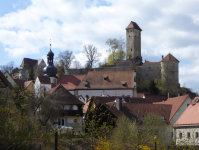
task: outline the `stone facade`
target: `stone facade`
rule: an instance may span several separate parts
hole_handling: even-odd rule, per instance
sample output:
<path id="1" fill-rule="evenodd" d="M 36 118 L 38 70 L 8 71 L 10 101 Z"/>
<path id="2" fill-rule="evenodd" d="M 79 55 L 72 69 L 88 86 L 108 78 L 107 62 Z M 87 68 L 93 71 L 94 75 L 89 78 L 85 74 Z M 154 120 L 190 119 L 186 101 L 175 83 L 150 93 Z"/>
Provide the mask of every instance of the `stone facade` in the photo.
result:
<path id="1" fill-rule="evenodd" d="M 161 78 L 162 81 L 166 81 L 168 83 L 173 83 L 171 84 L 179 88 L 179 73 L 178 68 L 179 62 L 173 55 L 169 54 L 165 57 L 162 56 L 162 60 L 158 62 L 152 62 L 148 61 L 142 62 L 141 49 L 141 33 L 142 29 L 137 25 L 137 23 L 131 21 L 129 25 L 127 26 L 126 31 L 126 49 L 127 59 L 124 61 L 118 61 L 117 60 L 116 65 L 112 65 L 108 66 L 109 65 L 103 65 L 102 67 L 98 68 L 93 68 L 92 70 L 86 69 L 69 69 L 65 71 L 65 74 L 70 75 L 87 74 L 89 70 L 90 71 L 109 71 L 128 70 L 132 70 L 136 67 L 137 75 L 137 79 L 142 80 L 146 80 L 151 81 L 149 80 L 154 80 L 157 78 Z"/>

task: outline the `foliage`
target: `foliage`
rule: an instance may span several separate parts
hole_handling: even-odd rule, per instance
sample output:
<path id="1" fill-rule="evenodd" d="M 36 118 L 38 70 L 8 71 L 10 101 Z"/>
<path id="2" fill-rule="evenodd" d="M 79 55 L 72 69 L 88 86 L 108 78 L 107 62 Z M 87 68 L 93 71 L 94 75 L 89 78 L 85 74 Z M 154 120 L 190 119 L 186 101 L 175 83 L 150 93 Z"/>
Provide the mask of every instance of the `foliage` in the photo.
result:
<path id="1" fill-rule="evenodd" d="M 154 80 L 151 80 L 150 84 L 149 85 L 149 90 L 150 94 L 158 94 L 158 88 L 157 88 L 155 83 Z"/>
<path id="2" fill-rule="evenodd" d="M 65 51 L 59 53 L 58 56 L 57 61 L 58 59 L 59 65 L 60 66 L 64 67 L 64 69 L 69 69 L 72 63 L 75 58 L 75 56 L 74 56 L 72 51 L 65 50 Z"/>
<path id="3" fill-rule="evenodd" d="M 64 75 L 65 70 L 64 72 L 64 66 L 57 64 L 55 66 L 57 69 L 57 74 L 59 79 L 62 75 Z"/>
<path id="4" fill-rule="evenodd" d="M 38 145 L 48 141 L 50 139 L 51 133 L 52 132 L 46 133 L 45 134 L 45 130 L 46 126 L 42 126 L 39 121 L 39 117 L 37 114 L 33 115 L 34 113 L 33 108 L 30 102 L 34 99 L 33 98 L 30 94 L 30 96 L 26 95 L 26 94 L 23 90 L 17 91 L 6 89 L 4 89 L 4 93 L 1 97 L 0 106 L 0 121 L 1 119 L 0 126 L 0 149 L 35 149 Z"/>
<path id="5" fill-rule="evenodd" d="M 34 80 L 34 75 L 33 68 L 32 66 L 29 72 L 29 76 L 28 79 L 30 80 Z"/>
<path id="6" fill-rule="evenodd" d="M 126 55 L 127 54 L 123 51 L 116 51 L 115 53 L 111 53 L 108 57 L 108 61 L 107 65 L 115 65 L 117 61 L 124 60 L 124 59 Z"/>
<path id="7" fill-rule="evenodd" d="M 119 39 L 114 38 L 114 39 L 109 38 L 106 42 L 105 44 L 109 46 L 110 48 L 106 51 L 111 52 L 112 56 L 111 55 L 112 59 L 110 60 L 114 61 L 116 58 L 115 54 L 117 50 L 118 51 L 122 51 L 119 53 L 121 55 L 118 55 L 120 61 L 121 60 L 123 59 L 123 53 L 125 50 L 125 43 L 123 38 L 122 40 L 121 36 Z"/>
<path id="8" fill-rule="evenodd" d="M 73 63 L 73 68 L 77 69 L 81 69 L 81 63 L 77 60 L 76 59 Z"/>
<path id="9" fill-rule="evenodd" d="M 94 64 L 99 61 L 99 57 L 101 56 L 101 53 L 99 53 L 96 47 L 92 44 L 86 44 L 88 45 L 84 45 L 83 48 L 83 52 L 85 56 L 86 56 L 88 60 L 87 59 L 87 63 L 86 63 L 88 68 L 93 68 Z"/>
<path id="10" fill-rule="evenodd" d="M 12 70 L 11 74 L 19 73 L 19 68 L 17 67 Z"/>

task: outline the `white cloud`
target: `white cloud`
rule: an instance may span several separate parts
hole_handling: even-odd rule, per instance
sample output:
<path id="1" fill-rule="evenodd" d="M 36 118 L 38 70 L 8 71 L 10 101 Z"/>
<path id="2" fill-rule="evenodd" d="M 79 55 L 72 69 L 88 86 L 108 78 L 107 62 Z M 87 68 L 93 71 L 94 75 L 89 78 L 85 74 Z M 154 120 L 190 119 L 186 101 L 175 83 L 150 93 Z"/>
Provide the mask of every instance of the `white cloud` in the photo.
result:
<path id="1" fill-rule="evenodd" d="M 130 21 L 135 21 L 143 29 L 142 34 L 142 53 L 145 57 L 149 56 L 153 56 L 161 58 L 161 55 L 166 55 L 170 52 L 178 59 L 181 61 L 188 61 L 195 66 L 195 69 L 198 69 L 199 43 L 198 44 L 199 36 L 199 12 L 198 8 L 199 4 L 199 0 L 169 0 L 165 1 L 155 0 L 142 0 L 138 1 L 134 0 L 108 0 L 104 1 L 96 0 L 92 1 L 86 0 L 31 0 L 31 4 L 24 9 L 9 13 L 0 18 L 0 42 L 4 45 L 5 49 L 4 50 L 13 58 L 22 58 L 29 54 L 40 54 L 42 49 L 49 45 L 49 39 L 52 39 L 52 48 L 58 49 L 61 51 L 66 50 L 72 50 L 75 54 L 77 59 L 83 65 L 85 64 L 86 60 L 82 53 L 83 45 L 87 43 L 95 45 L 102 54 L 101 60 L 102 62 L 109 53 L 106 53 L 107 45 L 105 45 L 105 41 L 109 38 L 119 38 L 120 36 L 125 37 L 125 29 Z M 188 82 L 190 78 L 184 76 L 185 68 L 180 68 L 180 79 L 183 83 L 186 79 Z M 192 71 L 190 67 L 187 67 L 194 77 L 197 73 Z M 16 8 L 19 8 L 20 3 L 16 3 Z"/>

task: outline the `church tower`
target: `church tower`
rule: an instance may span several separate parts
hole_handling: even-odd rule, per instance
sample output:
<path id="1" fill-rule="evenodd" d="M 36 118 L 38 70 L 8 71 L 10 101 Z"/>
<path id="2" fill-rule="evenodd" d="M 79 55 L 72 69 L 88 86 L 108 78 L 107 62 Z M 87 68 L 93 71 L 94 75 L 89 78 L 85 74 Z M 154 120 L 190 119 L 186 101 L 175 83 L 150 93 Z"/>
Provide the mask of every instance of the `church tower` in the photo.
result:
<path id="1" fill-rule="evenodd" d="M 56 73 L 57 75 L 57 69 L 54 65 L 53 62 L 54 54 L 51 50 L 51 43 L 50 45 L 50 50 L 47 55 L 47 66 L 43 69 L 44 75 L 45 76 L 49 77 L 50 78 L 50 82 L 55 84 L 56 86 L 57 82 L 57 78 Z"/>
<path id="2" fill-rule="evenodd" d="M 126 31 L 126 49 L 127 59 L 131 59 L 137 62 L 140 61 L 142 61 L 141 54 L 141 33 L 142 29 L 138 26 L 136 22 L 131 21 L 129 25 L 127 26 Z"/>

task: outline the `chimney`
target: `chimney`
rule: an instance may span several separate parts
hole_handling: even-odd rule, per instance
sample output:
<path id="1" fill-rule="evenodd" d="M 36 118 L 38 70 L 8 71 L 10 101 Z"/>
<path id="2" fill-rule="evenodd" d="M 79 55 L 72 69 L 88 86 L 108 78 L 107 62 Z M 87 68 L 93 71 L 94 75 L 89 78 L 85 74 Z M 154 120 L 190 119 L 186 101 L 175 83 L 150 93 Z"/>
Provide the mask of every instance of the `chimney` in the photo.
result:
<path id="1" fill-rule="evenodd" d="M 170 93 L 168 91 L 168 100 L 170 97 Z"/>
<path id="2" fill-rule="evenodd" d="M 116 108 L 121 111 L 122 111 L 122 98 L 116 98 Z"/>
<path id="3" fill-rule="evenodd" d="M 164 57 L 162 54 L 162 61 Z"/>

